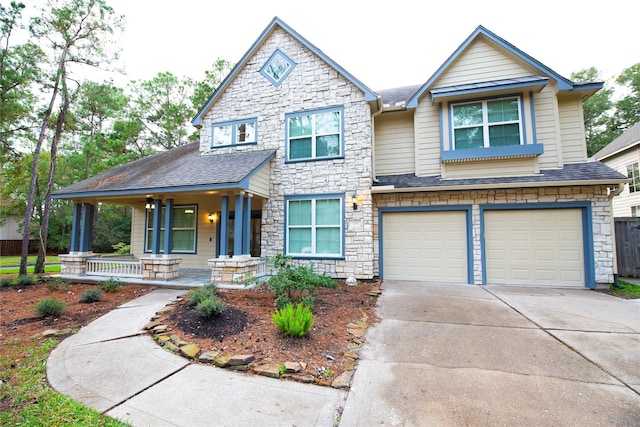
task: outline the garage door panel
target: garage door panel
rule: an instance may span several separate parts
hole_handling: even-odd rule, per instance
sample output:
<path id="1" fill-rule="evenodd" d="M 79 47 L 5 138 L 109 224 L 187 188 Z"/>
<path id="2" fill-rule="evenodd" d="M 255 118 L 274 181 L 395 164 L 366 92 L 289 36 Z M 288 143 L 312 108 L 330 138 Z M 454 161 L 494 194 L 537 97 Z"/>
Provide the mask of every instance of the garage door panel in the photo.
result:
<path id="1" fill-rule="evenodd" d="M 487 210 L 484 214 L 486 283 L 491 284 L 503 284 L 549 286 L 568 286 L 583 287 L 585 283 L 582 213 L 580 209 L 535 209 L 531 210 Z"/>
<path id="2" fill-rule="evenodd" d="M 423 212 L 409 212 L 383 213 L 383 258 L 382 256 L 384 278 L 392 280 L 419 280 L 466 283 L 468 279 L 467 274 L 467 248 L 466 211 L 427 211 Z"/>

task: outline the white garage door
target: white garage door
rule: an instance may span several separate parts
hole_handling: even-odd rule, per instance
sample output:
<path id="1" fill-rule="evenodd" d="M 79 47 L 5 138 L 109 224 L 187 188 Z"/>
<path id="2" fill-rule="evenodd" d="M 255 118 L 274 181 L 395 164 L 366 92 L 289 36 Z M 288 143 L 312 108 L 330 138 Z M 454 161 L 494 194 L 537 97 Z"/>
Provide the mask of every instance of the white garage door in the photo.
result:
<path id="1" fill-rule="evenodd" d="M 486 280 L 487 284 L 500 284 L 585 287 L 582 213 L 580 209 L 540 209 L 538 210 L 498 210 L 485 212 L 485 234 Z"/>
<path id="2" fill-rule="evenodd" d="M 466 211 L 433 211 L 425 212 L 383 213 L 383 278 L 390 280 L 411 280 L 467 283 L 467 246 Z"/>

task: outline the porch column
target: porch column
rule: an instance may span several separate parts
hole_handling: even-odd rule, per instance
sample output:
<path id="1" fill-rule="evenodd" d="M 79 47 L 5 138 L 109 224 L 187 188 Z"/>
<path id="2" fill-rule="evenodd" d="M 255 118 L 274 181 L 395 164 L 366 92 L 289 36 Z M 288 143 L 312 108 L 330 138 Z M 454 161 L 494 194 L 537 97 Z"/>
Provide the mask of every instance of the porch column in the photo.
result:
<path id="1" fill-rule="evenodd" d="M 79 252 L 80 238 L 81 221 L 82 213 L 82 204 L 78 203 L 74 203 L 73 212 L 71 232 L 71 238 L 70 243 L 69 252 Z"/>
<path id="2" fill-rule="evenodd" d="M 243 252 L 243 218 L 244 220 L 243 209 L 244 205 L 243 198 L 243 194 L 235 195 L 235 211 L 234 234 L 234 258 L 240 256 Z"/>
<path id="3" fill-rule="evenodd" d="M 152 236 L 152 249 L 151 253 L 154 255 L 160 254 L 160 248 L 161 226 L 160 222 L 161 220 L 161 210 L 162 208 L 161 199 L 155 199 L 154 202 L 153 223 Z"/>
<path id="4" fill-rule="evenodd" d="M 220 231 L 219 242 L 220 250 L 219 257 L 228 257 L 228 236 L 229 214 L 229 196 L 225 195 L 221 199 L 221 208 L 220 227 Z"/>
<path id="5" fill-rule="evenodd" d="M 251 205 L 252 195 L 250 194 L 244 198 L 244 208 L 243 227 L 242 254 L 245 255 L 250 256 L 251 225 Z"/>
<path id="6" fill-rule="evenodd" d="M 164 238 L 164 255 L 170 255 L 172 250 L 172 234 L 174 213 L 173 212 L 173 199 L 167 197 L 165 205 L 165 222 L 164 227 L 165 231 Z"/>
<path id="7" fill-rule="evenodd" d="M 92 248 L 93 224 L 94 214 L 95 210 L 95 206 L 91 204 L 87 203 L 82 203 L 82 216 L 80 229 L 80 233 L 79 252 L 91 252 Z"/>

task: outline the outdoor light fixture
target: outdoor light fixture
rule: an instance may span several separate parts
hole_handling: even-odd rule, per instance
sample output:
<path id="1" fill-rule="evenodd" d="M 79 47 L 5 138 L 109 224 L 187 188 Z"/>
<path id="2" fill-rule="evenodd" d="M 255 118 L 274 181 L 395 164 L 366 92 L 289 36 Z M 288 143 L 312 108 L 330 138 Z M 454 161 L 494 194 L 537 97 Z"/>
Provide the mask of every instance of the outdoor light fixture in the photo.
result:
<path id="1" fill-rule="evenodd" d="M 154 199 L 149 197 L 149 198 L 146 199 L 145 209 L 151 209 L 155 208 L 154 201 Z"/>
<path id="2" fill-rule="evenodd" d="M 358 209 L 358 206 L 357 201 L 358 203 L 357 195 L 354 193 L 351 198 L 351 202 L 353 203 L 353 209 L 354 211 Z"/>
<path id="3" fill-rule="evenodd" d="M 213 213 L 209 213 L 207 217 L 210 223 L 213 223 L 217 221 L 217 214 Z"/>

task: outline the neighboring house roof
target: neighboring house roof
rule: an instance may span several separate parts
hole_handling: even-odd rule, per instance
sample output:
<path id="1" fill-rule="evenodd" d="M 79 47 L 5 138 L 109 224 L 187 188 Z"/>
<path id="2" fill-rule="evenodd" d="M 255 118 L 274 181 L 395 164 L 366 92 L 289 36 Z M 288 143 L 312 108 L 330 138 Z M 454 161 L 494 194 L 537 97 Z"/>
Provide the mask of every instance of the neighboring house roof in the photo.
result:
<path id="1" fill-rule="evenodd" d="M 629 128 L 606 146 L 599 151 L 594 156 L 595 159 L 601 161 L 605 159 L 637 145 L 640 145 L 640 121 Z"/>
<path id="2" fill-rule="evenodd" d="M 558 82 L 558 90 L 581 91 L 591 91 L 601 89 L 604 83 L 600 82 L 593 82 L 575 83 L 563 77 L 548 67 L 482 26 L 478 26 L 474 32 L 468 37 L 411 98 L 407 103 L 407 108 L 417 108 L 419 98 L 428 90 L 430 90 L 433 84 L 446 70 L 465 50 L 476 38 L 483 36 L 495 43 L 520 59 L 544 76 L 548 76 Z"/>
<path id="3" fill-rule="evenodd" d="M 107 172 L 79 182 L 53 193 L 52 197 L 57 198 L 107 196 L 130 194 L 143 194 L 164 191 L 186 191 L 231 188 L 247 188 L 249 178 L 275 156 L 275 150 L 254 151 L 219 155 L 200 156 L 198 142 L 176 148 L 117 167 Z"/>
<path id="4" fill-rule="evenodd" d="M 627 181 L 627 177 L 599 162 L 589 162 L 585 163 L 568 164 L 560 169 L 542 170 L 539 175 L 506 177 L 485 178 L 443 179 L 439 176 L 418 177 L 412 174 L 381 176 L 377 177 L 377 181 L 372 188 L 373 193 L 378 188 L 380 193 L 389 189 L 383 187 L 392 186 L 393 190 L 407 189 L 407 191 L 414 191 L 417 187 L 424 190 L 432 187 L 435 192 L 450 189 L 498 188 L 518 186 L 523 187 L 528 187 L 558 184 L 563 186 L 572 185 L 616 184 Z"/>
<path id="5" fill-rule="evenodd" d="M 381 96 L 384 106 L 402 106 L 406 105 L 407 101 L 414 95 L 417 90 L 421 88 L 421 84 L 406 86 L 402 87 L 382 90 L 379 90 L 377 93 Z"/>
<path id="6" fill-rule="evenodd" d="M 276 27 L 280 27 L 300 43 L 319 57 L 358 88 L 364 92 L 366 101 L 377 101 L 378 97 L 376 93 L 370 89 L 303 37 L 277 17 L 276 16 L 266 28 L 259 37 L 217 88 L 202 108 L 197 113 L 191 123 L 198 128 L 202 125 L 202 118 L 212 105 L 241 71 L 245 65 L 262 44 L 270 35 Z"/>

